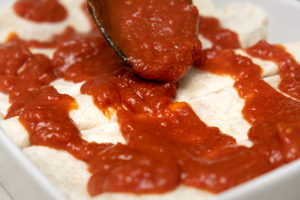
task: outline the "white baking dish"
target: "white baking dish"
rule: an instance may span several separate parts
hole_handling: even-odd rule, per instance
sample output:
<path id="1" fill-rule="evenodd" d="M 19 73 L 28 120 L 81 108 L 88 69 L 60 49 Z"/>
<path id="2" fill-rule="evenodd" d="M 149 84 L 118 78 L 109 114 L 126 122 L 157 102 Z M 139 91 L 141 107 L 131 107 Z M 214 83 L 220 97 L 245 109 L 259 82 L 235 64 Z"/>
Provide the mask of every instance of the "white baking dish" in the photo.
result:
<path id="1" fill-rule="evenodd" d="M 30 200 L 41 199 L 46 200 L 59 199 L 64 199 L 63 195 L 48 180 L 27 158 L 18 147 L 17 147 L 8 139 L 4 133 L 0 129 L 0 183 L 4 189 L 3 191 L 8 193 L 7 198 L 19 200 Z M 265 200 L 269 199 L 276 200 L 290 200 L 299 199 L 300 193 L 299 187 L 300 183 L 300 159 L 253 180 L 218 195 L 215 199 L 222 200 Z M 248 0 L 258 5 L 265 9 L 270 17 L 268 35 L 268 41 L 275 43 L 283 43 L 300 41 L 300 2 L 293 0 Z M 223 6 L 235 0 L 214 0 L 217 6 Z M 0 0 L 0 7 L 13 2 L 13 0 Z M 242 1 L 248 1 L 246 0 L 239 0 Z"/>

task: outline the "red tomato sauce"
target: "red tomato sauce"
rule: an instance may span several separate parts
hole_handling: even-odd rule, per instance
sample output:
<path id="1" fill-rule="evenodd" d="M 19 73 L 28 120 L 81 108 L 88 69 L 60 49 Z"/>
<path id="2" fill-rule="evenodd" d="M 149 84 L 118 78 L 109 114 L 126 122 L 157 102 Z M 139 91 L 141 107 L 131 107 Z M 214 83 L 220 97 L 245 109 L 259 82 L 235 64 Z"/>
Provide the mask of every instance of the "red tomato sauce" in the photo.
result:
<path id="1" fill-rule="evenodd" d="M 64 40 L 60 41 L 60 45 L 58 45 L 57 50 L 54 54 L 54 59 L 53 57 L 52 63 L 54 67 L 57 74 L 67 80 L 75 82 L 80 82 L 94 77 L 110 75 L 114 72 L 124 68 L 125 69 L 127 68 L 127 64 L 124 63 L 104 39 L 98 31 L 96 32 L 91 32 L 90 34 L 82 35 L 79 37 L 71 38 Z"/>
<path id="2" fill-rule="evenodd" d="M 48 84 L 56 78 L 54 74 L 53 69 L 51 62 L 46 56 L 41 54 L 37 54 L 33 55 L 22 43 L 13 42 L 13 43 L 0 44 L 0 77 L 0 91 L 9 94 L 9 100 L 12 105 L 9 109 L 6 118 L 17 116 L 22 112 L 26 104 L 30 102 L 34 99 L 36 95 L 39 91 L 41 87 Z"/>
<path id="3" fill-rule="evenodd" d="M 233 138 L 220 132 L 218 128 L 209 127 L 198 118 L 189 105 L 183 102 L 173 102 L 172 100 L 176 95 L 176 86 L 172 83 L 157 83 L 141 79 L 127 69 L 123 62 L 114 54 L 108 54 L 103 58 L 100 54 L 93 58 L 97 49 L 102 52 L 114 51 L 104 41 L 103 37 L 87 38 L 67 42 L 59 47 L 53 60 L 42 59 L 43 66 L 47 66 L 51 62 L 50 67 L 41 71 L 41 76 L 37 76 L 32 73 L 25 73 L 25 67 L 23 76 L 15 72 L 33 57 L 37 56 L 30 53 L 25 46 L 8 43 L 2 46 L 3 55 L 9 60 L 13 52 L 21 56 L 13 66 L 7 65 L 11 72 L 3 72 L 4 82 L 1 86 L 1 91 L 9 94 L 12 105 L 10 110 L 17 110 L 7 117 L 19 115 L 22 123 L 30 135 L 30 140 L 33 145 L 43 145 L 68 151 L 77 158 L 87 162 L 92 176 L 88 185 L 89 191 L 93 196 L 105 192 L 161 193 L 174 189 L 181 183 L 214 192 L 219 192 L 257 176 L 283 164 L 298 158 L 298 137 L 299 123 L 297 117 L 299 113 L 299 103 L 277 92 L 260 78 L 261 69 L 247 58 L 235 55 L 232 50 L 207 50 L 197 67 L 214 73 L 231 75 L 236 81 L 235 85 L 240 95 L 246 102 L 243 112 L 244 117 L 252 124 L 249 134 L 249 139 L 255 144 L 250 148 L 238 146 Z M 55 89 L 46 85 L 53 79 L 53 71 L 57 71 L 56 75 L 76 81 L 87 80 L 81 89 L 82 93 L 93 96 L 95 104 L 105 113 L 110 108 L 116 110 L 122 134 L 127 141 L 126 145 L 99 144 L 89 143 L 81 139 L 79 131 L 68 116 L 69 109 L 76 109 L 76 103 L 73 98 L 66 95 L 58 94 Z M 23 91 L 25 97 L 20 100 L 13 91 Z M 104 67 L 113 60 L 114 70 L 108 70 Z M 74 57 L 74 63 L 65 66 L 65 62 L 70 57 Z M 51 78 L 41 79 L 45 74 Z M 68 46 L 71 42 L 75 46 Z M 70 69 L 73 75 L 69 76 Z M 79 48 L 84 45 L 86 49 Z"/>
<path id="4" fill-rule="evenodd" d="M 244 117 L 252 126 L 248 133 L 249 138 L 254 144 L 251 149 L 258 151 L 265 155 L 269 160 L 273 167 L 277 167 L 281 165 L 296 159 L 300 156 L 299 146 L 300 144 L 300 103 L 278 92 L 260 78 L 261 70 L 257 65 L 253 64 L 249 58 L 236 55 L 231 51 L 227 50 L 218 52 L 213 50 L 206 52 L 206 58 L 204 57 L 202 61 L 197 64 L 200 69 L 207 70 L 213 73 L 232 76 L 235 80 L 235 86 L 241 98 L 245 99 L 245 105 L 242 112 Z M 263 55 L 268 55 L 268 59 L 275 60 L 286 59 L 289 63 L 280 63 L 285 66 L 284 70 L 280 70 L 280 75 L 288 79 L 293 79 L 293 73 L 285 73 L 288 71 L 294 71 L 294 67 L 297 66 L 296 62 L 293 57 L 282 48 L 277 46 L 270 45 L 263 41 L 253 47 L 248 49 L 247 52 L 254 53 L 259 52 Z M 297 86 L 292 91 L 294 96 L 300 95 Z M 289 94 L 290 89 L 281 88 L 281 90 Z M 284 78 L 280 84 L 285 84 Z"/>
<path id="5" fill-rule="evenodd" d="M 24 40 L 20 38 L 17 34 L 13 32 L 7 37 L 6 41 L 9 42 L 13 41 L 20 42 L 24 43 L 27 47 L 36 48 L 55 48 L 61 43 L 66 40 L 74 39 L 83 37 L 86 35 L 95 34 L 100 35 L 100 33 L 96 32 L 86 33 L 88 34 L 82 34 L 77 32 L 71 27 L 66 27 L 66 28 L 62 33 L 58 34 L 52 36 L 50 40 L 42 42 L 43 41 L 33 40 Z"/>
<path id="6" fill-rule="evenodd" d="M 195 6 L 191 5 L 190 1 L 184 0 L 158 0 L 148 1 L 132 0 L 128 1 L 112 0 L 102 2 L 105 8 L 105 15 L 103 15 L 103 24 L 107 32 L 110 37 L 127 58 L 126 60 L 133 66 L 133 71 L 145 79 L 160 81 L 172 81 L 177 80 L 184 75 L 196 59 L 198 59 L 201 52 L 201 44 L 197 38 L 197 26 L 198 12 Z"/>
<path id="7" fill-rule="evenodd" d="M 200 16 L 199 19 L 198 28 L 199 34 L 203 35 L 204 37 L 208 39 L 212 42 L 213 46 L 212 48 L 220 50 L 221 49 L 230 49 L 239 48 L 241 47 L 237 33 L 234 32 L 228 29 L 223 28 L 218 20 L 218 19 L 211 17 L 206 17 Z"/>
<path id="8" fill-rule="evenodd" d="M 32 21 L 40 23 L 43 22 L 60 22 L 66 19 L 67 15 L 68 14 L 66 9 L 57 1 L 59 0 L 18 0 L 14 5 L 13 7 L 15 12 L 21 17 Z"/>
<path id="9" fill-rule="evenodd" d="M 91 31 L 87 33 L 79 33 L 70 26 L 66 27 L 64 31 L 62 33 L 53 35 L 48 41 L 40 41 L 32 39 L 33 40 L 24 40 L 19 37 L 16 33 L 11 33 L 6 40 L 7 41 L 19 41 L 25 43 L 27 47 L 40 48 L 55 48 L 61 43 L 64 41 L 74 39 L 78 39 L 83 37 L 87 35 L 100 35 L 100 34 L 97 28 L 88 12 L 87 8 L 87 4 L 88 3 L 84 2 L 81 7 L 83 12 L 87 16 L 89 21 L 91 25 Z M 29 15 L 30 11 L 27 7 L 23 9 L 25 13 L 26 11 L 26 16 Z M 31 0 L 27 0 L 29 4 L 35 3 Z M 18 2 L 14 3 L 14 7 L 18 7 Z M 37 12 L 32 12 L 35 13 Z"/>
<path id="10" fill-rule="evenodd" d="M 32 54 L 24 41 L 13 41 L 0 45 L 0 91 L 8 95 L 11 105 L 5 118 L 17 116 L 29 134 L 31 145 L 41 145 L 67 151 L 77 158 L 87 163 L 92 175 L 88 184 L 88 190 L 92 196 L 106 192 L 129 192 L 138 194 L 167 192 L 183 184 L 217 193 L 249 180 L 300 157 L 300 106 L 298 102 L 279 93 L 261 79 L 261 69 L 248 58 L 236 54 L 231 50 L 217 50 L 226 47 L 221 43 L 215 43 L 221 47 L 204 51 L 200 59 L 196 62 L 196 67 L 219 75 L 230 75 L 235 81 L 234 86 L 245 103 L 243 110 L 243 116 L 251 125 L 248 135 L 253 144 L 251 148 L 237 145 L 235 139 L 215 127 L 209 127 L 199 118 L 186 102 L 173 102 L 177 88 L 174 82 L 164 83 L 144 80 L 134 73 L 114 52 L 101 36 L 91 33 L 77 37 L 65 38 L 59 42 L 53 60 L 41 54 Z M 102 112 L 109 116 L 109 108 L 116 111 L 121 132 L 126 140 L 126 144 L 102 144 L 90 143 L 81 139 L 79 130 L 69 116 L 69 111 L 78 107 L 76 100 L 65 94 L 60 94 L 48 84 L 58 78 L 62 78 L 75 82 L 85 81 L 81 89 L 81 93 L 91 95 L 95 103 Z M 283 48 L 262 42 L 247 51 L 253 54 L 259 52 L 258 56 L 280 63 L 280 73 L 283 78 L 281 84 L 286 85 L 285 79 L 290 80 L 287 88 L 282 85 L 281 90 L 294 97 L 299 98 L 297 62 Z M 176 63 L 177 59 L 172 56 L 167 58 Z M 228 36 L 234 42 L 234 36 Z M 187 5 L 187 10 L 194 9 Z"/>
<path id="11" fill-rule="evenodd" d="M 25 43 L 27 47 L 40 48 L 55 48 L 61 43 L 64 41 L 74 39 L 78 39 L 84 37 L 88 35 L 100 35 L 99 31 L 88 12 L 87 8 L 87 4 L 88 3 L 84 2 L 81 7 L 83 12 L 87 16 L 89 21 L 91 25 L 91 31 L 87 33 L 78 33 L 75 29 L 68 25 L 62 33 L 53 35 L 48 41 L 40 41 L 32 39 L 33 40 L 24 40 L 20 38 L 17 34 L 13 32 L 7 37 L 6 41 L 17 41 Z M 27 12 L 31 11 L 27 8 L 24 8 L 24 12 Z M 32 5 L 33 1 L 32 0 L 28 0 Z M 18 2 L 16 2 L 14 6 L 17 7 Z M 29 13 L 25 14 L 29 16 Z"/>
<path id="12" fill-rule="evenodd" d="M 254 46 L 252 47 L 247 49 L 247 53 L 252 56 L 260 58 L 265 60 L 269 60 L 274 62 L 278 64 L 280 74 L 281 82 L 279 86 L 279 89 L 292 97 L 296 98 L 296 99 L 300 100 L 300 66 L 293 57 L 293 56 L 286 52 L 284 48 L 285 47 L 283 47 L 279 45 L 271 45 L 264 41 L 261 41 Z"/>

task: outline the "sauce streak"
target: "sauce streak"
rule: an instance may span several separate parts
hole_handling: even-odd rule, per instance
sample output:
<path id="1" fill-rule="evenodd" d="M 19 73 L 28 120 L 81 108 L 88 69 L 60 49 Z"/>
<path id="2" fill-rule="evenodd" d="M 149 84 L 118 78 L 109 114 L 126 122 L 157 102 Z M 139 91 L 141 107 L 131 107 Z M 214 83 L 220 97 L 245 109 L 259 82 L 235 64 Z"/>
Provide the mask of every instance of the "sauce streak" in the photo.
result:
<path id="1" fill-rule="evenodd" d="M 261 41 L 254 46 L 248 49 L 247 48 L 247 53 L 252 56 L 260 58 L 265 60 L 269 60 L 273 61 L 278 64 L 280 73 L 281 82 L 279 86 L 279 89 L 292 97 L 296 98 L 296 99 L 300 100 L 300 64 L 298 64 L 294 58 L 290 54 L 285 51 L 284 47 L 283 47 L 279 45 L 271 45 L 264 41 Z"/>
<path id="2" fill-rule="evenodd" d="M 241 46 L 238 37 L 237 33 L 234 32 L 228 29 L 222 28 L 218 19 L 212 17 L 208 17 L 200 16 L 199 18 L 198 29 L 199 33 L 212 42 L 213 46 L 213 48 L 218 50 L 225 49 L 231 49 L 240 48 Z"/>
<path id="3" fill-rule="evenodd" d="M 219 52 L 215 51 L 206 51 L 206 57 L 198 64 L 198 68 L 219 74 L 232 76 L 235 80 L 235 87 L 241 97 L 245 99 L 245 105 L 243 109 L 243 116 L 252 126 L 248 133 L 249 138 L 254 144 L 251 149 L 259 151 L 267 156 L 273 167 L 277 167 L 281 165 L 296 159 L 300 156 L 299 146 L 300 144 L 300 103 L 285 96 L 274 89 L 261 79 L 260 74 L 261 72 L 260 67 L 252 63 L 250 59 L 236 55 L 229 50 Z M 276 60 L 278 55 L 280 59 L 284 57 L 290 61 L 292 65 L 287 64 L 285 70 L 288 71 L 293 70 L 293 66 L 296 62 L 291 55 L 286 52 L 280 47 L 272 46 L 263 41 L 246 51 L 251 52 L 263 52 L 271 60 Z M 280 71 L 280 75 L 289 78 L 293 78 L 293 74 Z M 295 96 L 299 95 L 299 90 L 293 90 Z M 290 90 L 282 90 L 288 93 Z M 277 51 L 277 54 L 272 52 Z M 281 84 L 285 82 L 283 80 Z"/>
<path id="4" fill-rule="evenodd" d="M 87 35 L 91 35 L 96 34 L 94 35 L 100 34 L 97 28 L 88 12 L 87 8 L 87 4 L 88 3 L 84 2 L 81 7 L 82 10 L 87 17 L 91 25 L 91 31 L 87 33 L 79 33 L 74 30 L 75 29 L 70 26 L 66 27 L 65 29 L 62 33 L 54 35 L 47 41 L 41 42 L 43 41 L 33 40 L 28 40 L 26 41 L 22 39 L 15 33 L 14 32 L 9 35 L 6 41 L 8 42 L 11 41 L 17 41 L 25 43 L 27 47 L 40 48 L 55 48 L 61 43 L 64 41 L 74 39 L 78 39 Z M 23 15 L 30 15 L 30 11 L 31 10 L 26 7 L 23 8 L 22 5 L 17 5 L 21 3 L 19 1 L 14 4 L 15 10 L 18 6 L 22 8 L 26 14 Z M 29 4 L 35 3 L 31 0 L 27 0 Z M 36 12 L 33 13 L 37 14 Z"/>
<path id="5" fill-rule="evenodd" d="M 34 99 L 36 95 L 43 86 L 48 84 L 52 81 L 56 79 L 51 62 L 45 55 L 39 54 L 32 55 L 29 50 L 21 43 L 13 42 L 13 43 L 0 44 L 0 69 L 1 67 L 0 76 L 0 91 L 9 94 L 9 100 L 12 105 L 9 109 L 6 118 L 16 116 L 23 112 L 25 106 Z"/>
<path id="6" fill-rule="evenodd" d="M 18 0 L 14 5 L 13 7 L 15 12 L 21 17 L 26 19 L 29 20 L 40 23 L 43 22 L 60 22 L 67 18 L 67 12 L 65 8 L 56 0 Z"/>
<path id="7" fill-rule="evenodd" d="M 227 29 L 222 28 L 220 24 L 216 18 L 199 16 L 198 30 L 200 34 L 201 34 L 212 42 L 213 46 L 212 48 L 219 50 L 224 49 L 233 49 L 241 47 L 237 34 Z M 82 6 L 84 13 L 88 16 L 91 23 L 92 29 L 90 33 L 82 34 L 78 33 L 71 27 L 67 27 L 63 33 L 55 35 L 48 41 L 43 42 L 35 40 L 30 40 L 26 41 L 21 39 L 18 35 L 14 33 L 10 35 L 7 39 L 7 41 L 21 41 L 25 43 L 27 47 L 40 48 L 55 48 L 61 43 L 67 40 L 74 39 L 78 39 L 87 35 L 95 35 L 99 34 L 97 28 L 88 14 L 86 7 L 86 2 Z"/>
<path id="8" fill-rule="evenodd" d="M 25 43 L 27 47 L 40 48 L 54 48 L 58 46 L 62 41 L 68 40 L 72 38 L 79 38 L 83 36 L 85 34 L 81 34 L 77 32 L 71 27 L 67 27 L 61 34 L 53 35 L 50 40 L 42 42 L 43 41 L 33 40 L 29 40 L 25 41 L 23 40 L 15 33 L 14 32 L 10 34 L 6 40 L 8 42 L 16 41 L 17 42 L 21 42 Z"/>
<path id="9" fill-rule="evenodd" d="M 107 108 L 113 108 L 117 114 L 122 133 L 127 141 L 127 145 L 117 144 L 118 145 L 88 143 L 80 138 L 79 132 L 68 115 L 69 110 L 77 108 L 74 99 L 66 95 L 58 94 L 55 89 L 49 86 L 38 87 L 31 100 L 24 103 L 20 114 L 20 120 L 30 135 L 30 140 L 33 145 L 43 145 L 68 151 L 76 157 L 88 163 L 92 176 L 88 185 L 89 191 L 93 196 L 105 192 L 159 193 L 168 191 L 175 188 L 181 183 L 215 192 L 219 192 L 257 176 L 283 164 L 299 157 L 297 149 L 299 140 L 297 134 L 299 126 L 297 119 L 299 115 L 299 103 L 292 100 L 277 92 L 260 78 L 261 69 L 247 58 L 235 55 L 232 50 L 207 50 L 199 64 L 200 68 L 214 73 L 231 75 L 236 81 L 235 85 L 241 97 L 245 98 L 246 104 L 243 112 L 244 116 L 252 125 L 248 135 L 254 144 L 252 148 L 238 146 L 233 138 L 222 133 L 216 128 L 207 126 L 198 118 L 189 105 L 183 102 L 171 102 L 176 95 L 176 86 L 171 83 L 156 83 L 143 80 L 126 69 L 126 64 L 122 63 L 115 54 L 108 54 L 110 59 L 105 60 L 101 55 L 93 59 L 95 48 L 105 52 L 114 51 L 105 42 L 103 37 L 83 37 L 79 40 L 67 41 L 58 48 L 52 63 L 63 63 L 52 68 L 59 72 L 58 75 L 76 81 L 86 80 L 81 89 L 82 93 L 93 96 L 95 104 L 104 112 L 109 112 Z M 10 93 L 9 88 L 21 88 L 26 82 L 19 78 L 19 74 L 11 73 L 13 77 L 19 80 L 19 85 L 14 82 L 6 82 L 7 90 L 1 90 L 10 94 L 10 101 L 14 102 L 14 93 Z M 24 46 L 16 45 L 13 50 L 17 53 L 22 52 L 25 56 L 29 53 Z M 106 63 L 114 60 L 115 70 L 105 70 Z M 65 66 L 65 61 L 71 57 L 75 57 L 74 63 Z M 30 80 L 33 73 L 29 73 L 25 76 Z M 20 64 L 25 61 L 20 55 Z M 75 46 L 85 46 L 86 50 Z M 96 69 L 97 73 L 89 73 Z M 73 76 L 68 75 L 71 70 Z"/>

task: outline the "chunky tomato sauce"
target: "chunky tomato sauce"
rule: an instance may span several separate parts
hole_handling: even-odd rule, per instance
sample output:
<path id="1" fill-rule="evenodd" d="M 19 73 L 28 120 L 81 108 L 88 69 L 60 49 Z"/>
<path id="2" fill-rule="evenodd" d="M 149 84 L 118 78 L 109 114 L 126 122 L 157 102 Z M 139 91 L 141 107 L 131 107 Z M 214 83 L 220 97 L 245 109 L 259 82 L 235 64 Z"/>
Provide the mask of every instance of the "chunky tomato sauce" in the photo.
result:
<path id="1" fill-rule="evenodd" d="M 87 8 L 87 4 L 88 3 L 84 2 L 81 7 L 83 12 L 88 17 L 89 23 L 90 21 L 92 31 L 89 33 L 83 34 L 85 33 L 79 33 L 70 26 L 66 27 L 64 31 L 62 33 L 54 35 L 47 41 L 43 41 L 33 40 L 35 39 L 25 41 L 19 37 L 16 33 L 12 32 L 7 38 L 6 40 L 9 41 L 21 41 L 26 43 L 26 46 L 30 47 L 39 48 L 53 48 L 57 47 L 60 43 L 66 40 L 68 40 L 72 38 L 74 39 L 78 39 L 85 36 L 95 34 L 99 34 L 95 31 L 98 30 L 96 26 L 88 12 Z M 28 1 L 31 2 L 32 0 Z"/>
<path id="2" fill-rule="evenodd" d="M 113 0 L 97 1 L 100 8 L 99 12 L 102 18 L 102 24 L 106 32 L 126 57 L 126 61 L 130 63 L 133 67 L 134 72 L 146 79 L 161 81 L 172 81 L 177 80 L 187 72 L 188 68 L 192 66 L 193 62 L 198 58 L 201 51 L 201 44 L 197 38 L 197 26 L 198 12 L 195 6 L 193 6 L 189 0 L 155 0 L 149 1 L 131 0 L 127 1 Z"/>
<path id="3" fill-rule="evenodd" d="M 221 26 L 219 21 L 216 18 L 210 17 L 199 16 L 199 20 L 198 27 L 199 34 L 203 35 L 203 36 L 211 41 L 214 49 L 219 49 L 217 50 L 224 49 L 229 49 L 240 48 L 241 46 L 238 37 L 237 33 L 234 32 L 230 30 L 226 29 Z"/>
<path id="4" fill-rule="evenodd" d="M 269 60 L 273 61 L 278 64 L 280 73 L 281 82 L 279 86 L 280 90 L 297 99 L 300 100 L 300 66 L 290 54 L 285 52 L 285 50 L 282 46 L 276 45 L 271 45 L 263 41 L 261 41 L 254 46 L 248 49 L 247 48 L 247 53 L 251 55 L 252 56 L 267 60 Z"/>
<path id="5" fill-rule="evenodd" d="M 245 99 L 245 105 L 243 109 L 243 116 L 252 126 L 248 133 L 249 138 L 254 144 L 251 149 L 261 152 L 268 158 L 274 168 L 283 164 L 299 158 L 300 154 L 299 150 L 300 140 L 299 130 L 300 126 L 300 103 L 278 92 L 261 79 L 260 74 L 261 72 L 260 67 L 252 63 L 250 59 L 240 56 L 235 55 L 232 51 L 226 50 L 221 52 L 213 51 L 206 51 L 206 57 L 202 61 L 198 63 L 198 67 L 204 70 L 207 70 L 214 73 L 232 76 L 235 80 L 235 87 L 241 97 Z M 252 47 L 246 50 L 249 52 L 264 52 L 265 55 L 269 55 L 268 59 L 273 60 L 287 56 L 286 59 L 289 59 L 289 62 L 285 64 L 285 71 L 293 70 L 296 62 L 293 57 L 280 47 L 270 45 L 263 41 Z M 286 73 L 280 69 L 280 75 L 286 74 L 286 78 L 294 79 L 292 73 Z M 289 94 L 290 89 L 280 88 L 284 93 Z M 296 87 L 293 94 L 299 95 L 299 89 L 296 93 Z M 285 84 L 283 79 L 280 84 Z M 277 54 L 272 53 L 277 50 Z"/>
<path id="6" fill-rule="evenodd" d="M 157 193 L 166 192 L 176 188 L 180 183 L 217 193 L 244 182 L 300 157 L 300 106 L 298 101 L 289 98 L 278 92 L 261 79 L 261 69 L 248 58 L 236 54 L 231 50 L 221 50 L 217 48 L 204 51 L 201 58 L 196 62 L 196 67 L 220 75 L 230 75 L 235 81 L 235 87 L 241 98 L 245 99 L 245 105 L 243 109 L 243 116 L 252 126 L 247 135 L 254 145 L 250 148 L 237 145 L 235 139 L 215 127 L 209 127 L 199 118 L 186 102 L 173 102 L 177 88 L 174 82 L 162 83 L 144 80 L 134 73 L 114 52 L 99 33 L 93 32 L 79 37 L 63 38 L 59 43 L 53 59 L 40 54 L 32 54 L 28 48 L 28 43 L 19 40 L 0 44 L 0 91 L 8 95 L 11 104 L 6 119 L 17 115 L 29 134 L 31 145 L 41 145 L 67 151 L 77 158 L 87 163 L 92 174 L 87 187 L 92 196 L 106 192 Z M 78 107 L 76 100 L 67 95 L 58 93 L 49 83 L 59 77 L 74 82 L 84 81 L 80 93 L 92 95 L 95 105 L 108 116 L 111 108 L 117 113 L 120 129 L 127 143 L 114 145 L 90 143 L 81 139 L 79 130 L 69 116 L 69 111 Z M 281 91 L 295 98 L 299 98 L 298 82 L 299 66 L 290 54 L 281 47 L 269 45 L 265 42 L 260 42 L 254 47 L 247 49 L 247 53 L 280 63 Z M 215 42 L 215 46 L 223 43 Z"/>
<path id="7" fill-rule="evenodd" d="M 35 22 L 59 22 L 64 20 L 67 16 L 67 12 L 65 8 L 57 1 L 59 0 L 17 0 L 17 1 L 14 5 L 14 9 L 17 14 L 21 17 Z"/>
<path id="8" fill-rule="evenodd" d="M 1 76 L 0 81 L 0 91 L 9 94 L 9 99 L 12 104 L 7 113 L 6 118 L 7 118 L 19 115 L 23 110 L 26 104 L 31 102 L 39 91 L 43 86 L 48 84 L 52 81 L 56 79 L 51 62 L 45 55 L 39 54 L 34 55 L 21 43 L 11 42 L 13 43 L 2 44 L 0 47 L 0 72 Z"/>

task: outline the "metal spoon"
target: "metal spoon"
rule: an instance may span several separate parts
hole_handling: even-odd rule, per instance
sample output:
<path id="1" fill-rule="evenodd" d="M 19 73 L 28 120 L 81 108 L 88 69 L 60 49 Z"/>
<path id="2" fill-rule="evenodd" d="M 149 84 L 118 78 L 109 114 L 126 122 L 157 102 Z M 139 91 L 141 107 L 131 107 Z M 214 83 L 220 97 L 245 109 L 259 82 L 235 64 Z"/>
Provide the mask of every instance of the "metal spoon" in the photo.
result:
<path id="1" fill-rule="evenodd" d="M 196 35 L 197 31 L 196 27 L 197 23 L 197 10 L 192 4 L 192 0 L 118 0 L 87 0 L 88 9 L 95 23 L 107 41 L 119 56 L 127 63 L 132 66 L 133 71 L 141 77 L 145 79 L 157 81 L 168 82 L 176 81 L 186 73 L 188 69 L 199 56 L 201 49 L 201 44 Z"/>
<path id="2" fill-rule="evenodd" d="M 108 25 L 105 15 L 106 13 L 106 7 L 108 3 L 109 5 L 109 0 L 87 0 L 87 2 L 88 10 L 94 21 L 96 25 L 103 35 L 104 37 L 110 45 L 121 58 L 125 61 L 127 61 L 127 57 L 125 55 L 116 44 L 110 36 Z"/>
<path id="3" fill-rule="evenodd" d="M 104 37 L 111 46 L 115 51 L 124 61 L 128 61 L 126 56 L 120 49 L 110 36 L 109 30 L 108 26 L 109 26 L 108 22 L 106 20 L 106 9 L 105 9 L 110 2 L 109 0 L 87 0 L 87 2 L 88 10 L 94 21 L 96 25 L 103 35 Z M 187 3 L 191 4 L 193 3 L 192 0 L 186 0 Z"/>

